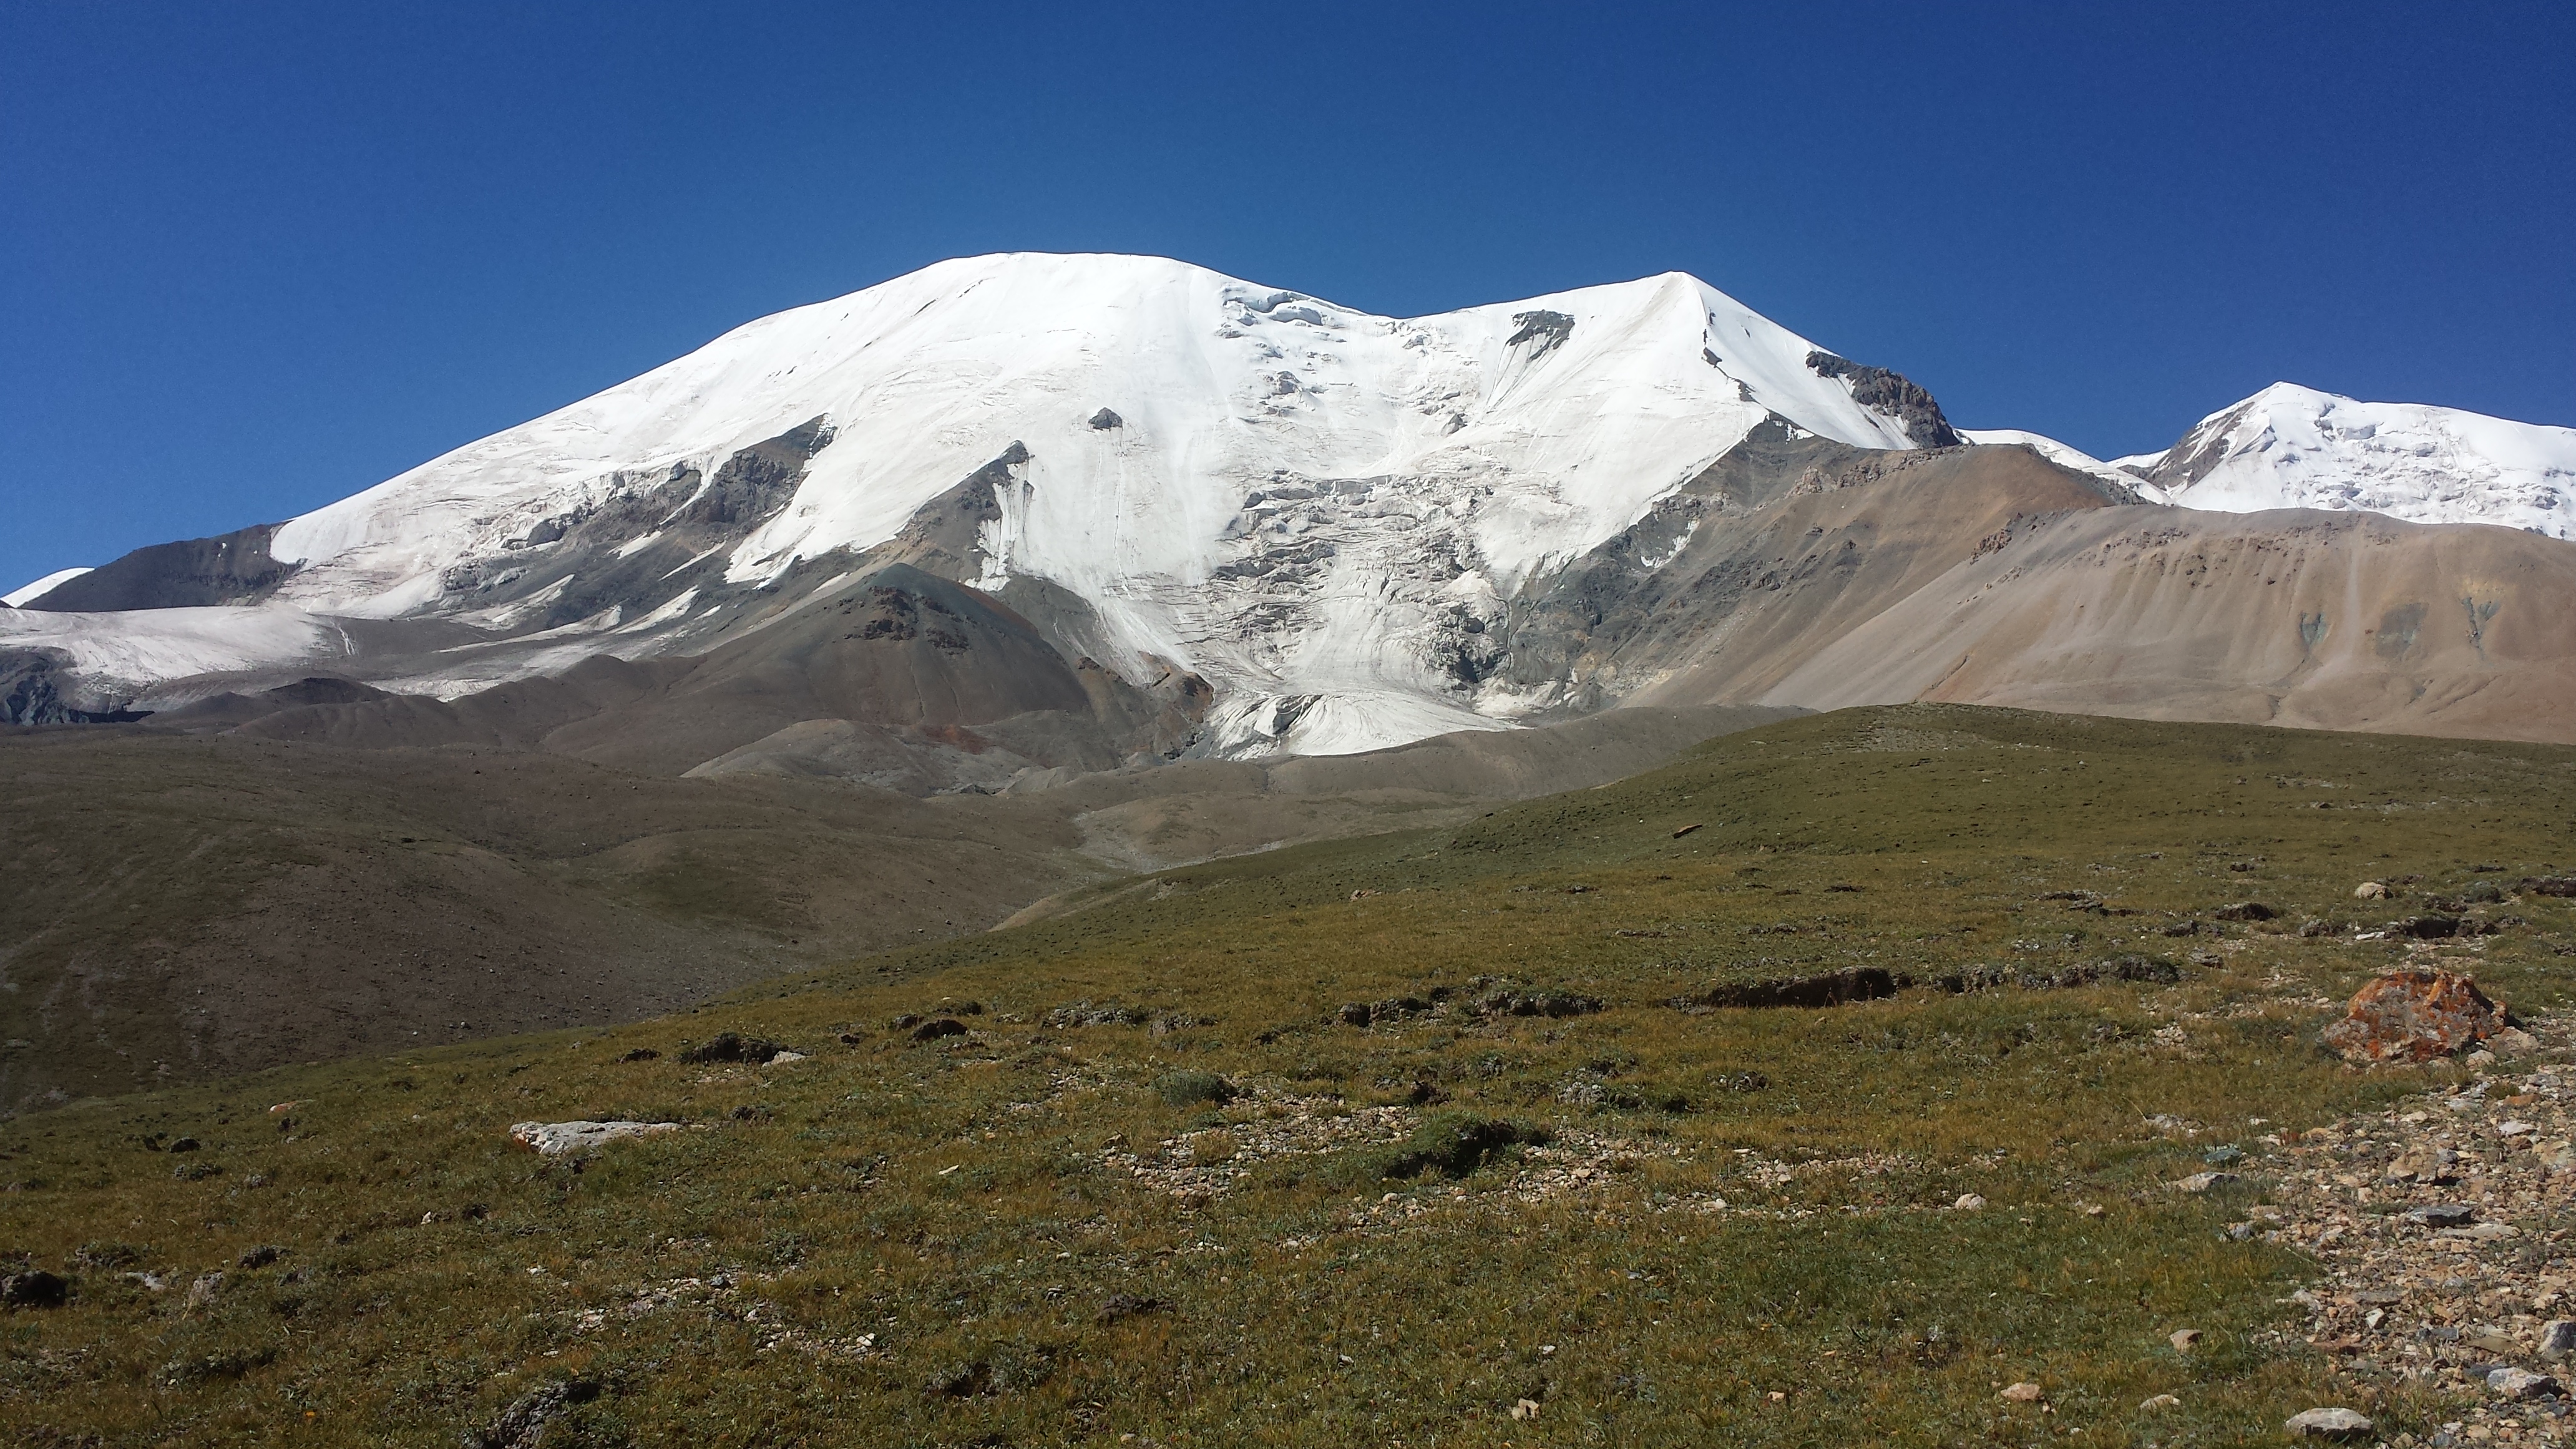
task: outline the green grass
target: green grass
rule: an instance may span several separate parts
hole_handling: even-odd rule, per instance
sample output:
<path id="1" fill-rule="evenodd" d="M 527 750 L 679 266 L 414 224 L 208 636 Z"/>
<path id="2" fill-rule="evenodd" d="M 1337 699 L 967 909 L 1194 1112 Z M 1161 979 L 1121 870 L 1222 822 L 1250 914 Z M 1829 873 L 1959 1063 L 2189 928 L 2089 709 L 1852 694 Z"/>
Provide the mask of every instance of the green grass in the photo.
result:
<path id="1" fill-rule="evenodd" d="M 2524 920 L 2494 936 L 2413 948 L 2299 927 L 2393 918 L 2469 883 L 2575 867 L 2576 750 L 1906 707 L 1811 718 L 1722 739 L 1665 771 L 1496 812 L 1462 829 L 1303 846 L 1096 888 L 1034 924 L 779 983 L 665 1021 L 281 1071 L 208 1088 L 81 1105 L 0 1125 L 0 1245 L 78 1281 L 73 1305 L 0 1319 L 0 1417 L 46 1442 L 452 1444 L 550 1384 L 588 1385 L 543 1442 L 742 1444 L 1695 1444 L 2220 1443 L 2273 1440 L 2289 1412 L 2340 1401 L 2421 1433 L 2440 1407 L 2343 1381 L 2290 1333 L 2300 1259 L 2220 1232 L 2261 1195 L 2265 1142 L 2459 1072 L 2355 1073 L 2315 1046 L 2328 1003 L 2399 959 L 2455 959 L 2526 1011 L 2568 998 L 2576 907 L 2542 897 L 2486 908 Z M 1714 984 L 1875 966 L 1923 980 L 1979 966 L 2048 971 L 2125 954 L 2174 962 L 2181 983 L 1903 994 L 1835 1008 L 1688 1012 L 1664 1004 Z M 513 1120 L 685 1120 L 691 1130 L 549 1163 L 507 1142 Z M 729 1029 L 813 1054 L 783 1067 L 682 1063 L 680 1050 Z M 2253 1154 L 2246 1184 L 2203 1199 L 2168 1190 L 2223 1141 Z M 967 1034 L 916 1045 L 891 1019 L 974 1001 Z M 1597 1000 L 1599 1011 L 1519 1016 L 1466 1009 L 1497 993 Z M 159 1294 L 118 1276 L 116 1244 L 178 1285 Z M 2027 1378 L 2047 1387 L 2052 1413 L 1996 1401 L 1998 1386 Z M 2250 897 L 2282 912 L 2270 923 L 2218 924 L 2214 908 Z M 2402 900 L 2354 902 L 2357 880 L 2411 876 Z M 193 1156 L 147 1151 L 147 1135 L 201 1139 Z M 187 1281 L 222 1267 L 226 1283 L 192 1307 Z M 2208 1336 L 2186 1361 L 2164 1339 L 2185 1325 Z M 2148 1123 L 2160 1115 L 2207 1129 L 2188 1143 Z M 260 1244 L 285 1250 L 267 1267 L 229 1266 Z M 1049 1024 L 1078 1002 L 1104 1025 Z"/>

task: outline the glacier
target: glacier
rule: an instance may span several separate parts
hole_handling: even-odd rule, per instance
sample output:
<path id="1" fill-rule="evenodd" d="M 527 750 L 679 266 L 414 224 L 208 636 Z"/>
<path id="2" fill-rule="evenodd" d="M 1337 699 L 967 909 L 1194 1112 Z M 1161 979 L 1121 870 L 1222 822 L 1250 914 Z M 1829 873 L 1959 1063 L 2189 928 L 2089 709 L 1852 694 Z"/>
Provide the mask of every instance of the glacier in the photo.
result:
<path id="1" fill-rule="evenodd" d="M 2193 508 L 2239 513 L 2285 508 L 2368 511 L 2422 523 L 2482 523 L 2523 529 L 2559 539 L 2576 538 L 2576 428 L 2527 424 L 2439 406 L 2362 401 L 2283 382 L 2205 418 L 2169 450 L 2112 460 L 2114 464 L 2164 488 L 2174 503 Z"/>

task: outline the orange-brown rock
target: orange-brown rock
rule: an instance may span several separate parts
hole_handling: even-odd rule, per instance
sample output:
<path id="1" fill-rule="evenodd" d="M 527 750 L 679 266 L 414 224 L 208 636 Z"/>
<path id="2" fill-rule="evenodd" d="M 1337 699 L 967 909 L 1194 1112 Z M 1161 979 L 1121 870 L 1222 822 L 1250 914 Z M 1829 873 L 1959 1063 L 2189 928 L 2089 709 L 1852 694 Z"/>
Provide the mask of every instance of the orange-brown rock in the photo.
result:
<path id="1" fill-rule="evenodd" d="M 2507 1010 L 2483 995 L 2472 978 L 2435 970 L 2405 970 L 2377 977 L 2354 995 L 2343 1018 L 2330 1024 L 2322 1034 L 2324 1042 L 2350 1061 L 2365 1063 L 2414 1063 L 2454 1054 L 2509 1026 Z"/>

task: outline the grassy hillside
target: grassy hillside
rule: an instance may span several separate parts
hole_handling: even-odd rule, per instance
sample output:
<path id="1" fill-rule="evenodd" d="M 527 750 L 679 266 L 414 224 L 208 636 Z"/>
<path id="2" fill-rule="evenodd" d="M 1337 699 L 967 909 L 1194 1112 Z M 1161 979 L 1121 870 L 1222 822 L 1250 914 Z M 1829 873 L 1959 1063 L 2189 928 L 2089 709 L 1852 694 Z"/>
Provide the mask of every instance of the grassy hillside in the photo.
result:
<path id="1" fill-rule="evenodd" d="M 0 1036 L 0 1114 L 301 1061 L 652 1016 L 788 971 L 984 929 L 1077 882 L 1294 841 L 1461 821 L 1493 801 L 1613 779 L 1667 761 L 1707 737 L 1788 714 L 1765 708 L 1614 711 L 1550 728 L 1441 737 L 1366 755 L 1263 763 L 1207 761 L 1073 776 L 1047 790 L 920 799 L 843 780 L 737 774 L 673 779 L 543 752 L 483 747 L 362 749 L 136 727 L 0 730 Z"/>
<path id="2" fill-rule="evenodd" d="M 2351 931 L 2575 863 L 2576 750 L 1904 707 L 1802 719 L 1715 741 L 1679 764 L 1613 785 L 1499 809 L 1462 827 L 1297 847 L 1086 889 L 1040 921 L 775 984 L 665 1020 L 327 1065 L 45 1113 L 0 1127 L 0 1248 L 76 1281 L 70 1305 L 8 1316 L 0 1415 L 51 1442 L 535 1443 L 666 1443 L 1181 1444 L 2220 1443 L 2273 1437 L 2289 1412 L 2340 1401 L 2418 1433 L 2447 1415 L 2433 1399 L 2344 1378 L 2289 1330 L 2301 1258 L 2226 1228 L 2260 1211 L 2265 1160 L 2287 1135 L 2466 1069 L 2358 1074 L 2314 1045 L 2333 1003 L 2398 960 L 2454 960 L 2527 1012 L 2568 997 L 2576 906 L 2538 895 L 2467 906 L 2494 934 L 2422 943 Z M 1889 998 L 1815 1009 L 1708 1007 L 1722 987 L 1875 968 L 1917 983 Z M 542 1160 L 508 1140 L 511 1122 L 579 1118 L 685 1123 L 575 1160 Z M 726 1031 L 795 1048 L 795 1062 L 684 1061 Z M 2171 1188 L 2222 1145 L 2248 1153 L 2242 1182 L 2194 1196 Z M 2360 879 L 2400 879 L 2398 900 L 2355 902 Z M 2044 1406 L 1998 1401 L 2013 1381 L 2043 1385 Z M 2206 1336 L 2187 1359 L 2165 1337 L 2185 1326 Z M 2274 920 L 2221 919 L 2252 899 Z"/>

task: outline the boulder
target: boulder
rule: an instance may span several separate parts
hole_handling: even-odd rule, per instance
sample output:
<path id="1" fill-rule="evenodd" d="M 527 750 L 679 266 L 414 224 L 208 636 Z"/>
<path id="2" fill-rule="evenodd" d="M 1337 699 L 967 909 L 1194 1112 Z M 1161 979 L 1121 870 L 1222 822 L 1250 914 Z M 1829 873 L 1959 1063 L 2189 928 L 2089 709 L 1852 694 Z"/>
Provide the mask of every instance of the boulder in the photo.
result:
<path id="1" fill-rule="evenodd" d="M 2294 1437 L 2328 1440 L 2342 1440 L 2364 1438 L 2372 1433 L 2374 1426 L 2370 1419 L 2350 1409 L 2339 1407 L 2327 1407 L 2308 1410 L 2293 1416 L 2284 1423 L 2284 1430 Z"/>
<path id="2" fill-rule="evenodd" d="M 2344 1017 L 2326 1026 L 2322 1040 L 2349 1061 L 2370 1064 L 2415 1063 L 2453 1055 L 2504 1030 L 2510 1024 L 2507 1011 L 2480 992 L 2473 979 L 2441 971 L 2416 969 L 2385 974 L 2368 983 L 2351 999 Z"/>
<path id="3" fill-rule="evenodd" d="M 2492 1369 L 2486 1377 L 2486 1385 L 2491 1393 L 2510 1400 L 2530 1400 L 2560 1395 L 2561 1387 L 2553 1377 L 2517 1367 L 2505 1366 Z"/>
<path id="4" fill-rule="evenodd" d="M 680 1123 L 654 1123 L 622 1121 L 571 1121 L 555 1123 L 522 1122 L 511 1126 L 510 1137 L 546 1157 L 560 1156 L 587 1151 L 610 1142 L 680 1131 Z"/>
<path id="5" fill-rule="evenodd" d="M 12 1308 L 53 1308 L 62 1306 L 68 1300 L 69 1286 L 65 1280 L 54 1274 L 40 1270 L 31 1270 L 0 1277 L 0 1304 Z"/>

